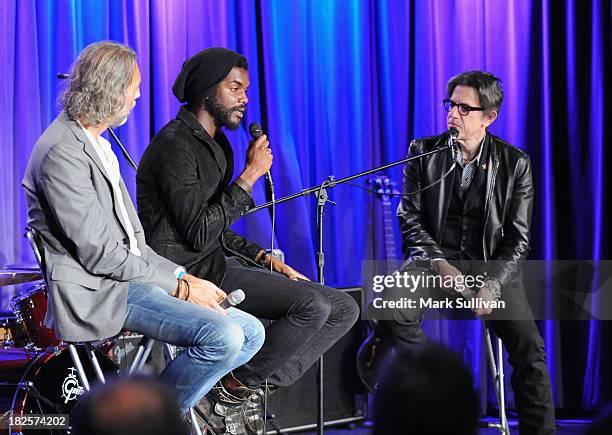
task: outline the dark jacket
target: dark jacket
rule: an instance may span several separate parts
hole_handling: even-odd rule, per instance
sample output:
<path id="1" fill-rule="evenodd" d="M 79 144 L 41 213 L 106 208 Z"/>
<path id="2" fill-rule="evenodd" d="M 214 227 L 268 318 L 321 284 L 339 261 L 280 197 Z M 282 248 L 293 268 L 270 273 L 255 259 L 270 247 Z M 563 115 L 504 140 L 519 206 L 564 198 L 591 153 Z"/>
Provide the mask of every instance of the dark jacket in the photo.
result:
<path id="1" fill-rule="evenodd" d="M 482 257 L 485 261 L 500 260 L 491 262 L 487 270 L 490 276 L 505 285 L 514 277 L 519 262 L 527 257 L 530 247 L 530 236 L 529 231 L 532 213 L 533 189 L 529 155 L 495 136 L 489 135 L 489 151 L 487 161 L 485 199 L 483 212 Z M 408 194 L 438 181 L 450 168 L 453 162 L 450 149 L 409 163 L 404 167 L 403 195 L 397 212 L 400 222 L 403 253 L 408 262 L 412 261 L 445 257 L 440 246 L 451 197 L 454 179 L 452 174 L 439 183 L 418 194 Z M 419 155 L 445 145 L 447 139 L 445 135 L 415 140 L 410 144 L 408 156 Z"/>
<path id="2" fill-rule="evenodd" d="M 230 230 L 229 226 L 254 205 L 251 196 L 236 184 L 231 182 L 233 175 L 233 152 L 226 137 L 221 131 L 212 139 L 193 114 L 183 107 L 175 118 L 161 129 L 144 152 L 137 174 L 137 191 L 138 213 L 150 246 L 161 255 L 187 268 L 188 272 L 221 285 L 225 271 L 225 254 L 237 255 L 254 264 L 255 257 L 262 248 Z"/>

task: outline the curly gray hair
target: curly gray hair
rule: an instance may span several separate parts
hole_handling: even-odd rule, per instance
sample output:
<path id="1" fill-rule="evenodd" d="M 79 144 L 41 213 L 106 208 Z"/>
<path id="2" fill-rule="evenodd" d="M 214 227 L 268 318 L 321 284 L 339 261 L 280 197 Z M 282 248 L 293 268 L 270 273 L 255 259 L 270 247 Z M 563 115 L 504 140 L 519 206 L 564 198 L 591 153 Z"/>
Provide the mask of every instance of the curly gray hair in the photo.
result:
<path id="1" fill-rule="evenodd" d="M 60 101 L 64 109 L 71 118 L 79 120 L 84 123 L 95 126 L 103 124 L 114 124 L 124 108 L 125 102 L 125 93 L 132 80 L 136 65 L 136 55 L 133 49 L 123 44 L 112 41 L 104 41 L 91 44 L 82 51 L 71 68 L 66 89 L 60 96 Z"/>

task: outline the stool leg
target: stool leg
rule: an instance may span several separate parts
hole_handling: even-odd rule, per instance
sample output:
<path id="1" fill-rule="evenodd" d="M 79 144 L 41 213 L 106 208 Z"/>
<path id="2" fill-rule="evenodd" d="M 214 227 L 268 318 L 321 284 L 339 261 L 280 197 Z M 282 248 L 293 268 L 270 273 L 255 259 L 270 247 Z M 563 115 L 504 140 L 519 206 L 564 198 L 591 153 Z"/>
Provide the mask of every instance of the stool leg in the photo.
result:
<path id="1" fill-rule="evenodd" d="M 499 397 L 500 415 L 503 432 L 504 434 L 509 435 L 510 434 L 509 429 L 505 408 L 505 392 L 504 373 L 503 352 L 503 348 L 502 341 L 498 336 L 497 341 L 497 355 L 498 359 L 497 364 L 497 380 L 499 387 Z"/>
<path id="2" fill-rule="evenodd" d="M 130 374 L 138 370 L 142 370 L 154 343 L 153 340 L 147 337 L 143 337 L 140 341 L 137 349 L 136 354 L 128 370 L 129 375 Z"/>
<path id="3" fill-rule="evenodd" d="M 486 322 L 483 318 L 482 323 L 483 332 L 485 339 L 490 370 L 492 375 L 494 388 L 497 402 L 499 406 L 500 419 L 499 423 L 492 423 L 487 426 L 498 429 L 502 433 L 506 435 L 510 434 L 505 411 L 505 393 L 503 381 L 503 354 L 502 341 L 498 338 L 497 345 L 498 349 L 497 356 L 497 365 L 491 338 L 490 332 Z"/>
<path id="4" fill-rule="evenodd" d="M 140 364 L 140 361 L 144 352 L 145 345 L 147 338 L 143 337 L 140 341 L 138 346 L 137 349 L 136 353 L 128 370 L 128 373 L 132 373 L 137 369 Z"/>
<path id="5" fill-rule="evenodd" d="M 99 381 L 103 384 L 105 383 L 105 378 L 100 366 L 94 350 L 90 343 L 84 344 L 89 360 L 93 367 L 97 377 Z"/>
<path id="6" fill-rule="evenodd" d="M 87 392 L 91 390 L 90 386 L 79 356 L 77 352 L 76 348 L 74 344 L 68 344 L 68 349 L 71 357 L 76 369 L 79 380 Z"/>
<path id="7" fill-rule="evenodd" d="M 192 430 L 192 434 L 197 435 L 203 435 L 201 430 L 197 422 L 196 416 L 194 411 L 193 408 L 189 408 L 189 417 L 191 422 Z"/>
<path id="8" fill-rule="evenodd" d="M 140 366 L 137 369 L 142 370 L 151 352 L 152 348 L 154 344 L 154 340 L 149 338 L 144 350 Z"/>

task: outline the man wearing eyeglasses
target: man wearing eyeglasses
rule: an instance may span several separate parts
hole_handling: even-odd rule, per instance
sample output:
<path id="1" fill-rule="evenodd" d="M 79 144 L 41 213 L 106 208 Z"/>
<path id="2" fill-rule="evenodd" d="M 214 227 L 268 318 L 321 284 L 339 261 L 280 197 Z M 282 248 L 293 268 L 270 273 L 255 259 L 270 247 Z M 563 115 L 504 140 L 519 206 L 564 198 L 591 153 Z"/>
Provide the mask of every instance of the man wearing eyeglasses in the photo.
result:
<path id="1" fill-rule="evenodd" d="M 479 316 L 490 315 L 495 304 L 483 304 L 478 302 L 504 302 L 503 320 L 497 320 L 494 312 L 489 323 L 505 345 L 513 369 L 512 381 L 522 434 L 555 434 L 554 408 L 543 340 L 533 320 L 524 291 L 518 264 L 527 257 L 530 241 L 529 230 L 532 210 L 533 190 L 529 155 L 488 132 L 488 127 L 496 120 L 502 104 L 503 94 L 500 80 L 491 74 L 479 71 L 468 71 L 451 78 L 447 84 L 447 98 L 443 101 L 447 114 L 447 126 L 458 131 L 456 153 L 448 150 L 410 162 L 404 170 L 403 196 L 397 211 L 401 229 L 405 262 L 402 269 L 407 270 L 417 264 L 424 264 L 428 274 L 441 277 L 441 282 L 460 282 L 459 278 L 479 273 L 481 278 L 473 290 L 477 292 L 474 312 Z M 395 320 L 383 325 L 396 344 L 413 345 L 426 341 L 421 325 L 424 308 L 394 311 Z M 449 133 L 415 140 L 410 144 L 409 156 L 416 156 L 447 144 Z M 416 292 L 437 293 L 432 289 L 421 289 Z"/>

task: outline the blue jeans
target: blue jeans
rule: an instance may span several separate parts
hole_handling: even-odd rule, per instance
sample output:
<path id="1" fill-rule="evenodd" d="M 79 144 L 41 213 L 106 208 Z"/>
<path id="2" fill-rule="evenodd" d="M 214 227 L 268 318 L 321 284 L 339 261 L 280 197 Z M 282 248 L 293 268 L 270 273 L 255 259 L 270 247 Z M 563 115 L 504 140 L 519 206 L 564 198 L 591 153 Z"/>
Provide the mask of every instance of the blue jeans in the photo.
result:
<path id="1" fill-rule="evenodd" d="M 161 375 L 162 379 L 176 389 L 182 412 L 186 412 L 200 400 L 214 385 L 225 374 L 249 361 L 263 344 L 265 336 L 264 327 L 258 319 L 235 308 L 227 309 L 227 315 L 223 315 L 206 308 L 169 296 L 163 289 L 148 283 L 129 283 L 127 315 L 124 328 L 157 340 L 185 348 L 166 368 Z"/>

